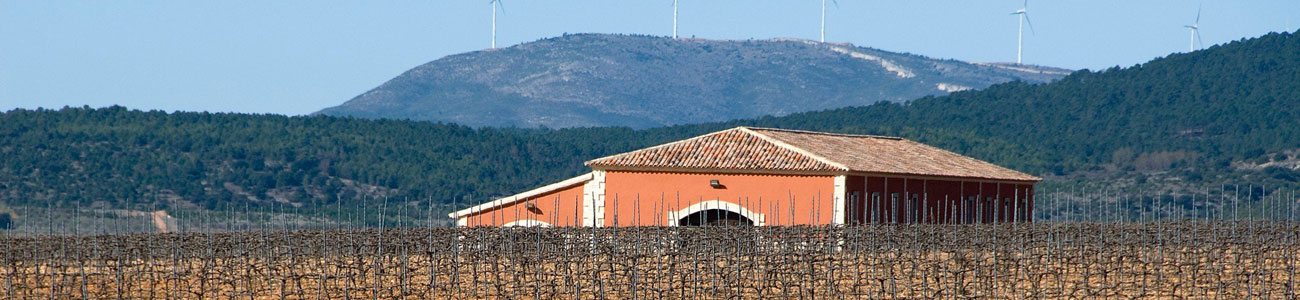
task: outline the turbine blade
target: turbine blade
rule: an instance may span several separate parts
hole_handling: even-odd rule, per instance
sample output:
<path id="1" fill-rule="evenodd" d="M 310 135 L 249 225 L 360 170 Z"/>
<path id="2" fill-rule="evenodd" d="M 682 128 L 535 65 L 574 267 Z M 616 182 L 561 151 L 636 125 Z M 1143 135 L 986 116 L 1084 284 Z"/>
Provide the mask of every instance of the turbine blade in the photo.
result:
<path id="1" fill-rule="evenodd" d="M 1199 20 L 1200 18 L 1203 5 L 1203 3 L 1199 5 L 1198 6 L 1198 11 L 1196 19 L 1194 24 L 1199 25 Z"/>
<path id="2" fill-rule="evenodd" d="M 1029 16 L 1027 13 L 1024 13 L 1024 17 L 1026 22 L 1028 26 L 1031 30 L 1031 34 L 1037 35 L 1036 34 L 1036 33 L 1033 26 Z"/>
<path id="3" fill-rule="evenodd" d="M 1028 0 L 1025 0 L 1022 6 L 1022 8 L 1027 10 L 1027 6 Z"/>
<path id="4" fill-rule="evenodd" d="M 493 0 L 493 1 L 501 10 L 501 12 L 504 16 L 505 12 L 504 7 L 502 1 L 500 0 Z"/>
<path id="5" fill-rule="evenodd" d="M 1198 49 L 1202 49 L 1204 48 L 1203 43 L 1203 39 L 1199 33 L 1199 30 L 1194 30 L 1195 34 L 1196 34 Z"/>
<path id="6" fill-rule="evenodd" d="M 838 10 L 839 7 L 838 2 L 837 0 L 836 0 L 832 0 L 832 2 Z"/>

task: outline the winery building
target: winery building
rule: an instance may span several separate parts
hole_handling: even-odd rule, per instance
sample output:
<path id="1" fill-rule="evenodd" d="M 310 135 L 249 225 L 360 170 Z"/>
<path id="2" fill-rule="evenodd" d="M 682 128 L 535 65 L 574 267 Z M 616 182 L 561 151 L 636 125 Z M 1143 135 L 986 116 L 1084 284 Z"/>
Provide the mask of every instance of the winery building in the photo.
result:
<path id="1" fill-rule="evenodd" d="M 669 226 L 726 224 L 768 226 L 882 223 L 976 223 L 1029 221 L 1033 215 L 1033 188 L 1040 178 L 906 139 L 880 136 L 840 134 L 768 128 L 738 127 L 675 142 L 587 161 L 589 173 L 451 213 L 459 226 Z"/>

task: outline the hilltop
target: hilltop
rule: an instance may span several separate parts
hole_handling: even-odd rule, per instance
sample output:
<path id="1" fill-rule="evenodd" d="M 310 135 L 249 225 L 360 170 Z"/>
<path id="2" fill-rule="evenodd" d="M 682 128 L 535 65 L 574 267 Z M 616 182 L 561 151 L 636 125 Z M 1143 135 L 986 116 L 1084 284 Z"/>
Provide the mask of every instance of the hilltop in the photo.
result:
<path id="1" fill-rule="evenodd" d="M 441 121 L 473 126 L 512 127 L 554 127 L 624 126 L 640 128 L 734 120 L 866 105 L 878 102 L 900 102 L 926 96 L 987 87 L 994 84 L 1018 80 L 1033 83 L 1049 82 L 1067 74 L 1069 70 L 1014 64 L 978 64 L 892 52 L 846 44 L 822 43 L 798 39 L 740 40 L 674 39 L 665 37 L 600 34 L 579 34 L 550 38 L 509 47 L 451 55 L 414 68 L 338 106 L 322 109 L 318 114 L 355 117 Z"/>

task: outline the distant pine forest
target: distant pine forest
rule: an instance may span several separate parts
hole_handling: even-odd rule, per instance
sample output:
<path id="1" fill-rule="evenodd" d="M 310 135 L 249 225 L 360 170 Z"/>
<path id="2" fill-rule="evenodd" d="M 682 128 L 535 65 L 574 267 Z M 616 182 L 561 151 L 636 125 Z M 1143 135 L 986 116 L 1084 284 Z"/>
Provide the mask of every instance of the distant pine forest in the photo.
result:
<path id="1" fill-rule="evenodd" d="M 909 101 L 737 121 L 636 130 L 616 127 L 557 129 L 473 128 L 461 125 L 397 120 L 373 120 L 337 117 L 187 112 L 138 111 L 122 107 L 13 110 L 0 114 L 0 203 L 11 206 L 44 206 L 54 201 L 65 207 L 199 207 L 214 210 L 281 203 L 312 205 L 382 197 L 460 206 L 522 191 L 584 172 L 586 160 L 742 125 L 904 137 L 1047 178 L 1045 185 L 1086 184 L 1153 191 L 1195 190 L 1247 182 L 1273 190 L 1295 188 L 1300 174 L 1300 50 L 1300 42 L 1293 33 L 1276 33 L 1185 54 L 1175 54 L 1133 67 L 1079 71 L 1049 84 L 1007 83 L 984 89 Z"/>

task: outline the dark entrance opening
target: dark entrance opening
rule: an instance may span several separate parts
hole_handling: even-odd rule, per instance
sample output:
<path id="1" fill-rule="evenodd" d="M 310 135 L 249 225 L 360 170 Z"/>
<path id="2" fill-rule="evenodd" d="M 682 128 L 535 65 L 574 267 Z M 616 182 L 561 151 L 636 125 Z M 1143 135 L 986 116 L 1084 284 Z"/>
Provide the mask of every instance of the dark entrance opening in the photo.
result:
<path id="1" fill-rule="evenodd" d="M 709 209 L 690 214 L 683 218 L 679 219 L 678 226 L 750 226 L 755 225 L 753 221 L 736 212 L 718 209 Z"/>

